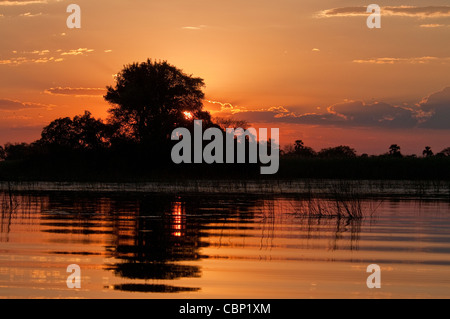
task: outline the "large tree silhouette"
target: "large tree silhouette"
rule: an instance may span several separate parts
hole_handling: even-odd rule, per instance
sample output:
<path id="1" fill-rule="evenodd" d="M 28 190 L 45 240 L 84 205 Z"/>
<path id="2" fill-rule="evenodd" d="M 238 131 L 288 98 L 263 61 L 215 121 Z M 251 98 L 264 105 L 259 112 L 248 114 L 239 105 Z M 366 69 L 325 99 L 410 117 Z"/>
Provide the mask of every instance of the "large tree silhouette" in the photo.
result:
<path id="1" fill-rule="evenodd" d="M 204 94 L 202 90 L 204 83 L 203 79 L 194 77 L 186 74 L 181 70 L 169 64 L 165 61 L 156 62 L 149 59 L 145 62 L 127 65 L 116 77 L 116 85 L 107 87 L 107 94 L 103 97 L 113 106 L 110 110 L 113 124 L 117 125 L 119 134 L 138 143 L 157 142 L 163 142 L 169 139 L 174 128 L 184 126 L 194 118 L 209 119 L 209 114 L 202 111 Z"/>

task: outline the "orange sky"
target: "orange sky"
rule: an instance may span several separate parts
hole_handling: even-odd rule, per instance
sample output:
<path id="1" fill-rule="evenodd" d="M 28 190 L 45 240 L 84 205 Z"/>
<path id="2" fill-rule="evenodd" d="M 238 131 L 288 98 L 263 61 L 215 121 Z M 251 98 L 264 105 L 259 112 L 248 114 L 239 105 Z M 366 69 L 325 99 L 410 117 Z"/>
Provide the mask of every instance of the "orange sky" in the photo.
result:
<path id="1" fill-rule="evenodd" d="M 355 147 L 359 153 L 383 153 L 394 143 L 401 145 L 404 152 L 420 154 L 426 144 L 439 151 L 450 144 L 450 88 L 450 55 L 448 42 L 450 30 L 450 6 L 446 0 L 377 1 L 382 8 L 382 29 L 367 29 L 364 1 L 308 0 L 239 0 L 220 1 L 202 0 L 155 1 L 141 0 L 79 1 L 35 0 L 31 1 L 0 1 L 0 143 L 36 140 L 43 126 L 58 117 L 73 116 L 89 109 L 96 117 L 106 118 L 108 106 L 102 98 L 105 86 L 113 84 L 113 76 L 125 64 L 144 61 L 148 58 L 167 60 L 187 73 L 206 79 L 206 108 L 217 116 L 232 116 L 249 120 L 256 127 L 279 127 L 282 145 L 300 138 L 316 149 L 343 144 Z M 75 1 L 81 8 L 81 29 L 68 29 L 66 7 Z"/>

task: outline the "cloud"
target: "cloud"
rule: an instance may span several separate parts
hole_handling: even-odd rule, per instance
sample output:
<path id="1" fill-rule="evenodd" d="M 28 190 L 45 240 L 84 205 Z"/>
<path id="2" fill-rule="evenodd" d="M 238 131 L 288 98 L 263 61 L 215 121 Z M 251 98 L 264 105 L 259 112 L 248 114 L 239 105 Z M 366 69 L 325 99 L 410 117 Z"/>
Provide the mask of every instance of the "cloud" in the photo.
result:
<path id="1" fill-rule="evenodd" d="M 407 128 L 450 129 L 450 86 L 441 91 L 431 94 L 415 105 L 408 106 L 407 104 L 399 105 L 393 105 L 384 102 L 374 101 L 369 103 L 361 101 L 347 101 L 329 106 L 322 112 L 314 112 L 304 113 L 293 111 L 288 108 L 280 106 L 275 107 L 251 109 L 244 107 L 239 107 L 229 103 L 213 102 L 221 107 L 213 112 L 213 116 L 224 117 L 232 117 L 245 120 L 251 123 L 260 122 L 284 123 L 314 125 L 322 125 L 346 127 L 373 127 L 394 129 L 395 128 Z"/>
<path id="2" fill-rule="evenodd" d="M 450 17 L 450 6 L 428 6 L 424 7 L 412 6 L 387 6 L 381 8 L 381 14 L 384 16 L 395 16 L 425 18 L 431 18 Z M 342 7 L 336 8 L 328 9 L 321 11 L 316 16 L 322 18 L 327 17 L 342 17 L 363 16 L 367 16 L 371 14 L 367 12 L 367 7 Z"/>
<path id="3" fill-rule="evenodd" d="M 18 16 L 23 17 L 35 17 L 43 15 L 43 13 L 39 13 L 33 14 L 30 12 L 25 13 L 21 14 Z"/>
<path id="4" fill-rule="evenodd" d="M 433 62 L 447 63 L 450 62 L 450 57 L 444 57 L 442 58 L 430 56 L 425 56 L 423 57 L 415 57 L 401 58 L 385 57 L 381 58 L 361 59 L 357 59 L 352 61 L 353 63 L 366 64 L 395 64 L 399 63 L 410 64 L 425 64 Z"/>
<path id="5" fill-rule="evenodd" d="M 64 60 L 61 58 L 50 57 L 32 58 L 25 57 L 21 56 L 23 57 L 12 58 L 1 60 L 0 61 L 0 65 L 11 65 L 15 66 L 27 63 L 43 63 L 56 62 L 60 62 Z"/>
<path id="6" fill-rule="evenodd" d="M 0 1 L 0 6 L 24 6 L 38 4 L 46 4 L 49 2 L 45 0 L 36 0 L 34 1 Z"/>
<path id="7" fill-rule="evenodd" d="M 432 94 L 423 99 L 418 105 L 420 109 L 421 119 L 420 123 L 420 127 L 438 129 L 450 129 L 450 87 L 448 87 L 443 90 Z"/>
<path id="8" fill-rule="evenodd" d="M 81 88 L 61 87 L 57 87 L 55 88 L 51 88 L 44 91 L 46 94 L 57 95 L 67 95 L 79 97 L 84 96 L 102 96 L 106 93 L 106 89 L 102 88 Z"/>
<path id="9" fill-rule="evenodd" d="M 344 119 L 346 123 L 355 126 L 367 126 L 390 127 L 401 128 L 414 127 L 417 123 L 417 121 L 414 110 L 399 106 L 394 106 L 387 103 L 380 102 L 366 103 L 359 101 L 352 101 L 333 105 L 328 108 L 328 112 Z"/>
<path id="10" fill-rule="evenodd" d="M 21 52 L 15 51 L 11 51 L 15 56 L 1 60 L 0 61 L 0 65 L 10 65 L 15 66 L 30 63 L 41 63 L 58 62 L 65 61 L 63 57 L 76 56 L 84 56 L 90 53 L 94 52 L 94 49 L 82 48 L 77 49 L 73 49 L 66 51 L 60 49 L 53 52 L 53 53 L 49 50 L 38 50 Z M 106 50 L 105 53 L 109 53 L 109 50 Z"/>
<path id="11" fill-rule="evenodd" d="M 435 28 L 444 27 L 447 25 L 441 24 L 421 24 L 420 27 L 423 28 Z"/>
<path id="12" fill-rule="evenodd" d="M 80 55 L 85 55 L 86 53 L 90 53 L 94 51 L 94 49 L 82 48 L 78 48 L 80 49 L 74 49 L 64 52 L 63 51 L 60 55 L 64 56 L 67 55 L 71 55 L 75 56 Z"/>
<path id="13" fill-rule="evenodd" d="M 201 25 L 197 26 L 185 26 L 181 28 L 184 30 L 202 30 L 206 28 L 208 26 L 204 25 Z"/>
<path id="14" fill-rule="evenodd" d="M 3 111 L 18 111 L 32 109 L 48 109 L 52 107 L 51 105 L 47 105 L 38 103 L 28 102 L 23 102 L 15 100 L 5 99 L 0 99 L 0 110 Z"/>

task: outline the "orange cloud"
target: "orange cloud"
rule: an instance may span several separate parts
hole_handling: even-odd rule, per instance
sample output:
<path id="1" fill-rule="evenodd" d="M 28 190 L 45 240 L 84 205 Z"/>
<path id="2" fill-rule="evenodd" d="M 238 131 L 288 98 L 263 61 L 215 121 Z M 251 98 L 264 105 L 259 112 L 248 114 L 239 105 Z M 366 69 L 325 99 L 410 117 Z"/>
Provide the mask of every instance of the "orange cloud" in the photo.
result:
<path id="1" fill-rule="evenodd" d="M 61 87 L 58 87 L 54 88 L 50 88 L 44 91 L 45 93 L 53 95 L 68 95 L 77 97 L 84 96 L 102 96 L 106 93 L 106 89 L 102 88 L 81 88 Z"/>
<path id="2" fill-rule="evenodd" d="M 394 64 L 398 63 L 415 64 L 424 64 L 432 62 L 440 62 L 445 63 L 450 62 L 450 57 L 441 58 L 429 56 L 424 56 L 426 57 L 421 57 L 399 58 L 395 58 L 387 57 L 381 58 L 365 59 L 361 59 L 353 60 L 353 63 L 365 64 Z"/>
<path id="3" fill-rule="evenodd" d="M 24 6 L 36 4 L 46 4 L 49 2 L 45 0 L 33 0 L 31 1 L 2 1 L 0 2 L 0 6 Z"/>
<path id="4" fill-rule="evenodd" d="M 17 111 L 33 109 L 50 109 L 54 106 L 39 103 L 29 102 L 23 102 L 16 100 L 4 99 L 0 99 L 0 110 L 3 111 Z"/>
<path id="5" fill-rule="evenodd" d="M 381 8 L 382 16 L 397 16 L 408 17 L 429 18 L 450 17 L 450 6 L 429 6 L 425 7 L 411 6 L 387 6 Z M 370 14 L 366 12 L 368 7 L 364 7 L 346 7 L 334 8 L 321 11 L 317 14 L 317 17 L 343 17 L 362 16 L 366 16 Z"/>

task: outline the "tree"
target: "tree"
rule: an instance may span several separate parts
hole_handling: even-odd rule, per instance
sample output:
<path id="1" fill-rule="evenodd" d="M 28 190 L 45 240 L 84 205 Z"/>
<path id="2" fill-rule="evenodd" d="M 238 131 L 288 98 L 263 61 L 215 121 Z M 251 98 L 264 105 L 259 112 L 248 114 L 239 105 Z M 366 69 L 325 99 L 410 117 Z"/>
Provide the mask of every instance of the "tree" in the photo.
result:
<path id="1" fill-rule="evenodd" d="M 100 120 L 93 118 L 90 112 L 86 111 L 83 115 L 75 116 L 72 120 L 68 117 L 55 120 L 43 129 L 39 142 L 41 145 L 54 146 L 62 148 L 74 150 L 77 149 L 98 149 L 108 145 L 108 126 Z"/>
<path id="2" fill-rule="evenodd" d="M 123 70 L 119 72 L 116 78 L 114 87 L 108 86 L 104 99 L 113 106 L 108 112 L 112 115 L 111 122 L 117 125 L 121 134 L 129 139 L 140 143 L 152 141 L 156 142 L 167 141 L 175 128 L 185 126 L 195 118 L 210 120 L 209 113 L 202 111 L 204 95 L 201 88 L 205 85 L 203 79 L 188 75 L 165 61 L 155 62 L 148 59 L 145 63 L 135 63 L 125 66 Z"/>
<path id="3" fill-rule="evenodd" d="M 396 157 L 402 157 L 402 155 L 400 151 L 401 150 L 400 146 L 396 145 L 398 144 L 394 144 L 389 147 L 389 155 Z"/>
<path id="4" fill-rule="evenodd" d="M 423 156 L 426 157 L 432 157 L 434 155 L 433 151 L 432 151 L 430 146 L 426 146 L 423 152 Z"/>
<path id="5" fill-rule="evenodd" d="M 292 154 L 294 154 L 301 157 L 313 157 L 317 155 L 315 151 L 310 147 L 305 146 L 303 141 L 301 140 L 296 140 L 293 146 L 293 150 Z"/>
<path id="6" fill-rule="evenodd" d="M 296 153 L 300 152 L 305 148 L 304 143 L 302 140 L 296 140 L 294 146 L 294 150 Z"/>
<path id="7" fill-rule="evenodd" d="M 450 157 L 450 147 L 448 147 L 446 148 L 437 154 L 437 156 L 442 157 Z"/>
<path id="8" fill-rule="evenodd" d="M 319 157 L 326 158 L 355 158 L 356 156 L 356 150 L 348 146 L 344 146 L 340 146 L 331 148 L 327 148 L 323 149 L 318 153 Z"/>
<path id="9" fill-rule="evenodd" d="M 3 156 L 5 160 L 21 160 L 30 158 L 35 152 L 35 144 L 19 143 L 11 144 L 13 143 L 7 143 L 4 148 L 4 151 Z"/>
<path id="10" fill-rule="evenodd" d="M 3 147 L 1 145 L 0 148 L 0 161 L 2 161 L 6 159 L 6 153 Z"/>

